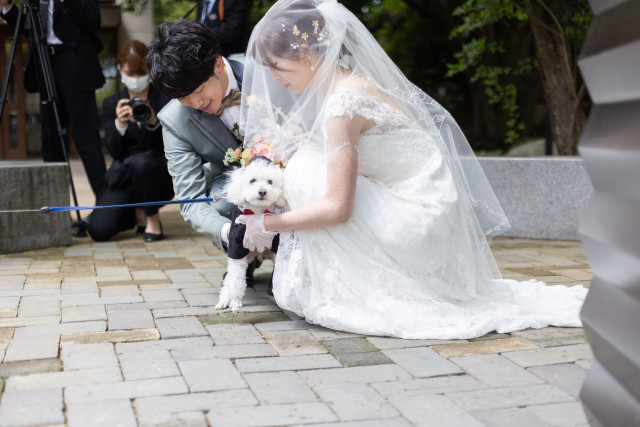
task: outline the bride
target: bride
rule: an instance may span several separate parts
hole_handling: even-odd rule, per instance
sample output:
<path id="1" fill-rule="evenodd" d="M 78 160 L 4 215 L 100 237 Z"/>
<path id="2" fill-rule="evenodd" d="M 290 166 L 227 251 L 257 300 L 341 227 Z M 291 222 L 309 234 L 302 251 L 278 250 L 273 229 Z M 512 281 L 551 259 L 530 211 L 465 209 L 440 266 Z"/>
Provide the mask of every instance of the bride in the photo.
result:
<path id="1" fill-rule="evenodd" d="M 349 332 L 417 339 L 475 338 L 494 330 L 503 333 L 531 327 L 580 326 L 579 311 L 587 291 L 584 287 L 549 286 L 534 280 L 524 282 L 502 279 L 489 247 L 488 238 L 508 229 L 509 224 L 460 128 L 445 109 L 406 79 L 356 17 L 334 0 L 280 0 L 272 7 L 251 33 L 244 73 L 242 102 L 246 148 L 268 151 L 272 159 L 285 163 L 285 192 L 290 210 L 278 215 L 248 215 L 241 218 L 247 223 L 245 246 L 259 249 L 270 244 L 273 232 L 280 232 L 280 245 L 274 269 L 273 292 L 278 306 L 304 317 L 309 322 Z"/>

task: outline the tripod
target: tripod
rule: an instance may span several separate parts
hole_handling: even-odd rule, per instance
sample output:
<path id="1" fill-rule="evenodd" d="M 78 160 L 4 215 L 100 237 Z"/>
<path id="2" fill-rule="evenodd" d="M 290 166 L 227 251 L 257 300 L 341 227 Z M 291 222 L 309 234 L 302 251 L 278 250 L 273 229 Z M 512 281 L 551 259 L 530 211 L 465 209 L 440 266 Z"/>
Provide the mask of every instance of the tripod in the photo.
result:
<path id="1" fill-rule="evenodd" d="M 68 177 L 74 204 L 78 208 L 77 197 L 66 147 L 67 129 L 62 125 L 58 103 L 58 99 L 46 41 L 46 34 L 43 34 L 39 18 L 39 11 L 40 7 L 39 0 L 22 0 L 20 7 L 20 11 L 16 22 L 5 79 L 2 91 L 0 107 L 0 120 L 1 120 L 5 104 L 8 102 L 6 98 L 20 29 L 25 18 L 24 27 L 28 31 L 30 51 L 35 64 L 42 105 L 51 107 L 54 117 L 58 136 L 65 161 L 67 165 Z M 86 236 L 86 224 L 82 221 L 79 210 L 76 210 L 77 221 L 72 223 L 73 235 L 80 237 Z"/>

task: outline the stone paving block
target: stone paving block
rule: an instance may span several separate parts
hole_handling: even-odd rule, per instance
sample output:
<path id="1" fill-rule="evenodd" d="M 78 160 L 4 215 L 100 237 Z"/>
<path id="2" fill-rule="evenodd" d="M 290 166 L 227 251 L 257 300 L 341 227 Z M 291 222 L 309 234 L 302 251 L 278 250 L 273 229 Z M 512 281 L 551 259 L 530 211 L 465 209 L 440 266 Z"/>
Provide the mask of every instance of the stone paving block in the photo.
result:
<path id="1" fill-rule="evenodd" d="M 341 365 L 331 354 L 321 354 L 317 355 L 290 356 L 280 357 L 276 357 L 241 359 L 235 361 L 236 368 L 242 373 L 257 372 L 284 371 L 292 371 L 341 367 Z"/>
<path id="2" fill-rule="evenodd" d="M 234 359 L 277 356 L 279 354 L 269 344 L 239 344 L 238 345 L 220 346 L 216 346 L 208 348 L 182 348 L 171 351 L 172 357 L 178 362 L 193 360 L 201 360 L 221 358 L 226 359 Z"/>
<path id="3" fill-rule="evenodd" d="M 308 329 L 312 326 L 304 320 L 286 320 L 284 321 L 271 322 L 263 323 L 257 323 L 254 325 L 256 329 L 263 333 L 267 332 L 282 331 L 291 330 Z"/>
<path id="4" fill-rule="evenodd" d="M 334 354 L 334 356 L 344 367 L 367 366 L 389 364 L 395 363 L 392 360 L 380 351 L 374 352 Z"/>
<path id="5" fill-rule="evenodd" d="M 518 386 L 475 391 L 457 392 L 446 395 L 463 408 L 469 411 L 472 411 L 495 408 L 510 408 L 531 405 L 539 405 L 543 404 L 571 402 L 573 400 L 571 396 L 552 385 L 544 384 L 538 385 Z"/>
<path id="6" fill-rule="evenodd" d="M 169 395 L 187 393 L 188 389 L 184 381 L 181 377 L 169 377 L 167 378 L 152 379 L 132 381 L 124 381 L 116 383 L 85 385 L 68 387 L 65 391 L 65 403 L 91 402 L 114 399 L 131 399 L 140 397 Z"/>
<path id="7" fill-rule="evenodd" d="M 181 269 L 179 270 L 165 270 L 165 274 L 170 278 L 173 283 L 202 283 L 206 282 L 205 278 L 198 272 L 193 270 L 185 269 Z"/>
<path id="8" fill-rule="evenodd" d="M 58 324 L 60 321 L 61 316 L 45 316 L 41 317 L 15 318 L 0 318 L 0 328 L 17 328 L 27 326 L 41 325 Z"/>
<path id="9" fill-rule="evenodd" d="M 65 371 L 81 370 L 112 367 L 115 368 L 119 367 L 119 361 L 115 354 L 113 343 L 96 343 L 94 344 L 67 344 L 62 346 L 61 355 L 64 365 Z"/>
<path id="10" fill-rule="evenodd" d="M 111 304 L 107 307 L 111 310 L 154 310 L 158 309 L 179 308 L 187 307 L 186 302 L 182 301 L 165 301 L 161 302 L 147 302 L 124 304 Z"/>
<path id="11" fill-rule="evenodd" d="M 159 280 L 157 281 L 167 280 L 168 278 L 164 272 L 160 270 L 131 270 L 131 274 L 134 280 Z"/>
<path id="12" fill-rule="evenodd" d="M 380 350 L 403 348 L 422 347 L 455 343 L 467 342 L 467 340 L 410 340 L 395 338 L 387 338 L 370 336 L 365 338 L 373 345 Z"/>
<path id="13" fill-rule="evenodd" d="M 112 399 L 102 401 L 73 403 L 69 403 L 67 406 L 68 427 L 84 427 L 88 426 L 97 427 L 111 427 L 115 426 L 122 427 L 136 427 L 137 425 L 135 414 L 129 400 L 119 399 Z"/>
<path id="14" fill-rule="evenodd" d="M 97 281 L 117 281 L 130 280 L 132 279 L 129 270 L 127 266 L 96 266 L 96 277 Z"/>
<path id="15" fill-rule="evenodd" d="M 275 312 L 260 312 L 222 313 L 203 316 L 200 319 L 203 324 L 207 325 L 233 323 L 249 323 L 253 324 L 260 323 L 286 321 L 291 320 L 288 316 L 280 311 Z"/>
<path id="16" fill-rule="evenodd" d="M 589 371 L 575 364 L 557 364 L 527 368 L 529 372 L 543 379 L 548 383 L 554 385 L 578 400 L 581 387 Z"/>
<path id="17" fill-rule="evenodd" d="M 156 319 L 156 325 L 163 339 L 196 336 L 208 335 L 208 332 L 198 318 L 192 316 L 188 317 Z"/>
<path id="18" fill-rule="evenodd" d="M 255 300 L 249 299 L 243 299 L 242 313 L 246 315 L 250 315 L 254 313 L 257 313 L 262 316 L 263 315 L 270 312 L 274 314 L 279 318 L 282 313 L 281 309 L 276 305 L 272 303 L 266 298 L 256 298 Z M 231 312 L 225 309 L 227 313 Z M 248 323 L 254 323 L 253 321 Z"/>
<path id="19" fill-rule="evenodd" d="M 242 375 L 252 391 L 263 405 L 311 402 L 319 401 L 315 393 L 311 389 L 295 372 L 287 371 L 281 372 L 249 373 Z"/>
<path id="20" fill-rule="evenodd" d="M 77 322 L 97 320 L 107 320 L 107 317 L 104 305 L 85 305 L 87 306 L 73 307 L 68 307 L 62 308 L 62 323 L 73 322 Z"/>
<path id="21" fill-rule="evenodd" d="M 586 337 L 582 328 L 572 328 L 546 327 L 548 328 L 536 329 L 527 329 L 523 331 L 517 331 L 512 333 L 513 336 L 521 337 L 529 341 L 533 342 L 540 347 L 544 347 L 559 346 L 575 344 L 582 344 L 586 342 Z"/>
<path id="22" fill-rule="evenodd" d="M 103 383 L 117 382 L 122 381 L 122 375 L 120 369 L 117 367 L 112 367 L 70 371 L 66 371 L 43 373 L 12 377 L 7 380 L 6 385 L 6 390 L 27 390 L 44 389 Z"/>
<path id="23" fill-rule="evenodd" d="M 189 316 L 199 316 L 202 323 L 205 325 L 212 324 L 207 320 L 209 315 L 217 315 L 221 312 L 215 308 L 215 305 L 205 306 L 187 307 L 185 302 L 185 307 L 171 308 L 162 308 L 153 310 L 154 319 Z M 224 324 L 221 321 L 216 324 Z M 233 323 L 231 322 L 224 322 L 225 323 Z"/>
<path id="24" fill-rule="evenodd" d="M 315 339 L 320 341 L 337 339 L 344 338 L 350 338 L 361 337 L 361 335 L 353 334 L 347 332 L 337 331 L 315 325 L 310 325 L 308 330 Z"/>
<path id="25" fill-rule="evenodd" d="M 118 330 L 151 329 L 155 328 L 155 324 L 151 310 L 112 310 L 108 309 L 109 330 L 113 331 Z"/>
<path id="26" fill-rule="evenodd" d="M 63 335 L 61 338 L 61 344 L 66 344 L 75 343 L 82 344 L 106 342 L 110 342 L 114 343 L 121 342 L 147 341 L 160 339 L 160 335 L 156 329 L 140 329 L 142 330 L 122 331 L 112 331 L 91 333 L 68 335 Z"/>
<path id="27" fill-rule="evenodd" d="M 479 354 L 502 353 L 533 349 L 537 348 L 536 345 L 522 338 L 515 337 L 515 338 L 500 339 L 485 341 L 479 341 L 436 345 L 431 348 L 443 356 L 449 358 Z"/>
<path id="28" fill-rule="evenodd" d="M 16 329 L 13 336 L 20 337 L 36 337 L 48 335 L 57 335 L 92 332 L 97 332 L 106 330 L 106 322 L 102 321 L 88 321 L 84 322 L 61 323 L 52 325 L 29 326 Z"/>
<path id="29" fill-rule="evenodd" d="M 398 396 L 409 396 L 439 394 L 482 389 L 486 389 L 488 387 L 468 375 L 450 375 L 446 376 L 421 379 L 413 379 L 400 381 L 372 382 L 370 385 L 382 396 L 386 398 L 390 398 Z"/>
<path id="30" fill-rule="evenodd" d="M 147 350 L 148 351 L 122 353 L 118 356 L 123 374 L 126 381 L 169 377 L 180 376 L 180 372 L 175 362 L 171 356 L 168 350 Z"/>
<path id="31" fill-rule="evenodd" d="M 489 427 L 512 427 L 516 426 L 521 427 L 539 427 L 544 425 L 541 420 L 525 408 L 507 408 L 505 409 L 492 409 L 475 411 L 471 412 L 473 416 Z"/>
<path id="32" fill-rule="evenodd" d="M 18 310 L 0 310 L 0 318 L 16 318 L 18 315 Z"/>
<path id="33" fill-rule="evenodd" d="M 306 330 L 295 330 L 291 331 L 277 331 L 265 333 L 263 335 L 266 341 L 277 351 L 280 356 L 291 356 L 309 354 L 320 354 L 328 352 L 326 348 L 320 343 Z"/>
<path id="34" fill-rule="evenodd" d="M 422 396 L 410 396 L 396 397 L 389 400 L 389 403 L 393 405 L 407 419 L 411 422 L 416 425 L 449 426 L 472 427 L 483 427 L 482 423 L 457 405 L 445 396 L 435 395 L 426 395 Z"/>
<path id="35" fill-rule="evenodd" d="M 537 366 L 553 364 L 569 363 L 581 360 L 591 360 L 593 355 L 588 344 L 578 344 L 576 345 L 571 345 L 555 347 L 550 347 L 542 349 L 523 351 L 518 352 L 506 353 L 503 356 L 513 361 L 519 365 L 525 367 Z"/>
<path id="36" fill-rule="evenodd" d="M 343 338 L 341 339 L 323 340 L 322 343 L 325 348 L 332 354 L 358 353 L 373 352 L 380 351 L 364 338 Z"/>
<path id="37" fill-rule="evenodd" d="M 252 324 L 223 324 L 221 325 L 207 325 L 206 328 L 216 345 L 250 344 L 259 344 L 266 343 L 262 336 Z"/>
<path id="38" fill-rule="evenodd" d="M 57 358 L 60 339 L 60 335 L 43 335 L 36 338 L 30 337 L 18 337 L 14 336 L 11 340 L 7 348 L 3 362 L 26 361 L 26 360 L 43 359 Z"/>
<path id="39" fill-rule="evenodd" d="M 138 286 L 130 285 L 119 285 L 115 286 L 104 286 L 100 287 L 100 297 L 123 297 L 140 296 L 140 291 Z"/>
<path id="40" fill-rule="evenodd" d="M 372 388 L 368 384 L 354 383 L 346 383 L 348 384 L 330 385 L 320 385 L 313 388 L 314 392 L 318 394 L 322 401 L 328 404 L 341 420 L 348 421 L 400 417 L 399 413 L 393 406 L 388 403 Z"/>
<path id="41" fill-rule="evenodd" d="M 0 349 L 6 349 L 14 333 L 14 328 L 4 328 L 0 329 Z"/>
<path id="42" fill-rule="evenodd" d="M 15 296 L 17 297 L 6 297 L 0 298 L 0 310 L 17 310 L 19 305 L 20 299 L 20 297 Z"/>
<path id="43" fill-rule="evenodd" d="M 170 289 L 150 289 L 142 290 L 143 297 L 146 303 L 147 302 L 172 301 L 184 301 L 184 298 L 178 289 L 168 288 Z"/>
<path id="44" fill-rule="evenodd" d="M 212 408 L 222 408 L 230 406 L 239 406 L 244 405 L 248 406 L 257 405 L 258 403 L 252 392 L 247 388 L 242 389 L 238 389 L 204 393 L 176 394 L 166 396 L 144 397 L 135 399 L 135 403 L 139 417 L 148 417 L 158 414 L 166 414 L 197 411 L 206 411 Z"/>
<path id="45" fill-rule="evenodd" d="M 90 293 L 98 294 L 99 291 L 95 277 L 90 280 L 84 280 L 76 282 L 71 280 L 77 278 L 72 278 L 66 277 L 64 281 L 61 286 L 61 290 L 62 294 Z"/>
<path id="46" fill-rule="evenodd" d="M 178 362 L 179 367 L 183 377 L 187 383 L 191 392 L 216 391 L 241 388 L 246 388 L 247 385 L 231 361 L 222 359 L 214 359 L 212 360 L 199 360 Z"/>
<path id="47" fill-rule="evenodd" d="M 572 402 L 571 403 L 544 405 L 538 406 L 536 405 L 527 407 L 527 409 L 543 422 L 548 425 L 559 426 L 588 426 L 588 420 L 584 412 L 583 405 L 579 402 Z"/>
<path id="48" fill-rule="evenodd" d="M 200 293 L 196 294 L 188 294 L 184 296 L 189 305 L 193 307 L 196 306 L 214 306 L 217 304 L 219 297 L 219 293 Z"/>
<path id="49" fill-rule="evenodd" d="M 208 426 L 204 412 L 182 412 L 184 413 L 170 414 L 155 414 L 144 417 L 139 417 L 138 422 L 139 420 L 138 427 L 206 427 Z"/>
<path id="50" fill-rule="evenodd" d="M 355 382 L 358 383 L 371 383 L 385 381 L 395 381 L 408 380 L 412 378 L 408 372 L 396 365 L 380 365 L 378 366 L 370 366 L 354 367 L 331 369 L 324 369 L 304 371 L 299 371 L 298 374 L 311 386 L 317 386 L 323 384 L 338 384 Z"/>
<path id="51" fill-rule="evenodd" d="M 458 365 L 468 374 L 488 385 L 494 387 L 501 387 L 532 384 L 539 384 L 544 382 L 541 378 L 528 372 L 508 359 L 496 354 L 483 354 L 479 355 L 451 358 L 450 361 Z"/>
<path id="52" fill-rule="evenodd" d="M 53 389 L 5 391 L 0 402 L 0 425 L 16 427 L 23 426 L 58 425 L 65 423 L 63 408 L 62 388 L 53 388 Z"/>
<path id="53" fill-rule="evenodd" d="M 41 360 L 37 360 L 21 361 L 17 362 L 0 364 L 0 378 L 8 378 L 13 376 L 26 375 L 35 373 L 60 371 L 62 368 L 61 359 L 43 359 Z"/>
<path id="54" fill-rule="evenodd" d="M 236 426 L 251 427 L 281 425 L 294 425 L 300 423 L 312 423 L 336 421 L 337 417 L 333 413 L 328 406 L 322 403 L 294 403 L 296 404 L 270 405 L 248 407 L 214 408 L 206 414 L 211 425 L 224 425 L 230 427 Z"/>
<path id="55" fill-rule="evenodd" d="M 455 365 L 429 348 L 422 347 L 420 348 L 412 348 L 384 350 L 383 353 L 387 356 L 394 362 L 416 377 L 428 377 L 461 373 L 463 372 Z"/>
<path id="56" fill-rule="evenodd" d="M 313 424 L 314 427 L 408 427 L 412 425 L 405 419 L 401 418 L 387 418 L 385 419 L 376 419 L 378 420 L 371 419 L 364 421 L 339 422 L 331 423 L 325 423 Z"/>
<path id="57" fill-rule="evenodd" d="M 147 341 L 127 343 L 119 343 L 115 346 L 117 354 L 120 354 L 128 352 L 136 352 L 161 349 L 166 350 L 171 350 L 184 348 L 191 349 L 205 347 L 212 347 L 213 343 L 209 337 L 194 337 L 190 338 L 165 339 L 154 341 Z"/>

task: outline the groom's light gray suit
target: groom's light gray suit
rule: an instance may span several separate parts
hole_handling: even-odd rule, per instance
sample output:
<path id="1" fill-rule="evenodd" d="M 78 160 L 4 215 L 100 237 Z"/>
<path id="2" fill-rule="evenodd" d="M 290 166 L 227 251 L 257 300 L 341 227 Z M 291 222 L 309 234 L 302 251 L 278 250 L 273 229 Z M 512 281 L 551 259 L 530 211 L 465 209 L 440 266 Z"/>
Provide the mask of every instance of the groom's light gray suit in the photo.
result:
<path id="1" fill-rule="evenodd" d="M 225 167 L 223 161 L 227 148 L 238 148 L 238 142 L 218 116 L 208 114 L 180 104 L 176 98 L 167 104 L 157 116 L 163 127 L 163 134 L 165 154 L 168 161 L 168 169 L 173 181 L 176 200 L 209 197 L 214 197 L 221 194 L 220 190 L 224 182 Z M 223 249 L 220 232 L 224 224 L 231 222 L 227 217 L 231 215 L 234 206 L 224 200 L 216 202 L 206 203 L 180 204 L 180 211 L 186 222 L 197 232 L 207 235 L 216 247 Z M 241 90 L 243 64 L 236 61 L 228 60 Z"/>

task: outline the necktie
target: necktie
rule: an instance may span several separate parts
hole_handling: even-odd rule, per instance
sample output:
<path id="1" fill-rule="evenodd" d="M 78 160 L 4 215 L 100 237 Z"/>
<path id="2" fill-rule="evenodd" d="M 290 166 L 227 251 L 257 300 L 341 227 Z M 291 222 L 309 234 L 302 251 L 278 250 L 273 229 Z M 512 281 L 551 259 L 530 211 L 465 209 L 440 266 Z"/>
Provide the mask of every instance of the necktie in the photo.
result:
<path id="1" fill-rule="evenodd" d="M 203 3 L 202 13 L 201 22 L 203 23 L 206 21 L 209 9 L 210 3 L 214 0 L 204 0 Z"/>
<path id="2" fill-rule="evenodd" d="M 214 115 L 221 116 L 225 108 L 232 106 L 236 106 L 241 104 L 241 92 L 237 90 L 232 89 L 228 95 L 223 98 L 219 110 Z"/>
<path id="3" fill-rule="evenodd" d="M 48 28 L 49 6 L 49 0 L 40 0 L 39 11 L 39 19 L 41 27 L 42 33 L 46 37 L 48 33 Z"/>

